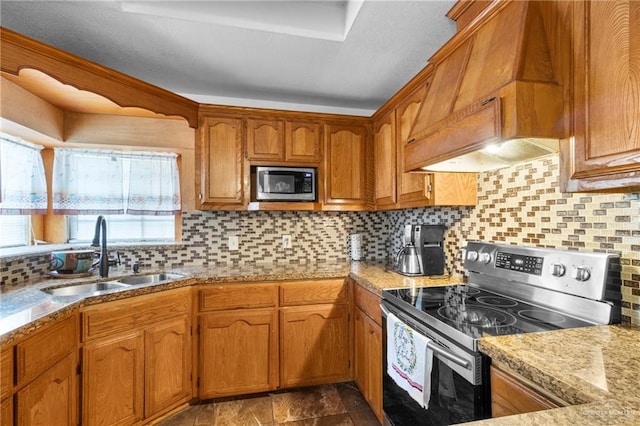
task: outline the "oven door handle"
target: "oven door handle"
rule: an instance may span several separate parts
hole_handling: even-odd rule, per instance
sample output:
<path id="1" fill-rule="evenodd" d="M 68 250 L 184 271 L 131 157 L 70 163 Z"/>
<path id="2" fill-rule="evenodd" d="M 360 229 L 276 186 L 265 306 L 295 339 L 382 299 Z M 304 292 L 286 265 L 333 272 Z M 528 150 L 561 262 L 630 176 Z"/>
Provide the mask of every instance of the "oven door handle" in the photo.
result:
<path id="1" fill-rule="evenodd" d="M 470 369 L 470 362 L 450 352 L 445 348 L 439 344 L 432 340 L 428 340 L 427 347 L 437 354 L 466 369 Z M 382 304 L 380 306 L 382 312 L 386 317 L 390 314 L 389 310 Z"/>
<path id="2" fill-rule="evenodd" d="M 470 362 L 448 351 L 440 345 L 432 341 L 427 342 L 427 347 L 437 354 L 466 369 L 470 369 Z"/>

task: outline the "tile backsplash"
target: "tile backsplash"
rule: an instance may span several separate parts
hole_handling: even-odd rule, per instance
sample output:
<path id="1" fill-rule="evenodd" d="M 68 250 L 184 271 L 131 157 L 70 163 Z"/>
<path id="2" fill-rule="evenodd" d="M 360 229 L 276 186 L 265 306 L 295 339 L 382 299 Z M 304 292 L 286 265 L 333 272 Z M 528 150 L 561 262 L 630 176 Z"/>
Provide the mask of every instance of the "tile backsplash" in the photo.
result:
<path id="1" fill-rule="evenodd" d="M 555 155 L 529 163 L 480 174 L 478 182 L 478 205 L 471 208 L 422 208 L 402 210 L 388 213 L 389 225 L 389 246 L 392 254 L 400 248 L 404 224 L 411 223 L 444 224 L 448 227 L 445 236 L 447 266 L 452 273 L 462 274 L 462 266 L 457 254 L 467 241 L 478 240 L 492 241 L 501 243 L 619 254 L 622 268 L 623 321 L 640 325 L 640 201 L 625 199 L 632 197 L 628 194 L 562 193 L 559 189 L 558 176 L 559 158 Z"/>
<path id="2" fill-rule="evenodd" d="M 558 157 L 550 157 L 529 163 L 479 174 L 478 205 L 474 207 L 448 207 L 418 208 L 387 212 L 184 212 L 183 217 L 183 245 L 154 248 L 134 247 L 120 249 L 125 266 L 138 259 L 144 266 L 175 267 L 182 265 L 246 264 L 267 262 L 292 263 L 349 261 L 349 235 L 356 232 L 362 235 L 363 259 L 368 260 L 392 259 L 401 246 L 404 225 L 408 223 L 444 224 L 447 228 L 445 243 L 448 270 L 454 274 L 463 274 L 458 254 L 468 240 L 486 240 L 509 244 L 529 245 L 564 249 L 615 253 L 621 255 L 623 290 L 623 320 L 640 325 L 640 202 L 622 194 L 563 193 L 558 190 Z M 15 285 L 40 279 L 48 266 L 48 256 L 39 255 L 11 260 L 0 259 L 1 285 Z M 238 235 L 239 251 L 229 251 L 227 244 L 230 235 Z M 282 249 L 282 238 L 284 234 L 292 236 L 292 249 Z"/>

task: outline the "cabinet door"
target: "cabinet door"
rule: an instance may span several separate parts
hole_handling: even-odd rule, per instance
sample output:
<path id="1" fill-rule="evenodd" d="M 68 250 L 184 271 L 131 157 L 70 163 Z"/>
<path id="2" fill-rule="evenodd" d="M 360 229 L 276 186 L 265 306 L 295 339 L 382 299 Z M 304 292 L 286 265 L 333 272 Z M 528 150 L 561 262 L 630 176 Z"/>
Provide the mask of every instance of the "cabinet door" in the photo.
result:
<path id="1" fill-rule="evenodd" d="M 369 400 L 368 389 L 367 364 L 368 366 L 367 351 L 367 340 L 366 325 L 365 321 L 366 317 L 364 313 L 359 309 L 355 307 L 354 312 L 354 380 L 366 400 Z"/>
<path id="2" fill-rule="evenodd" d="M 458 173 L 438 172 L 425 175 L 426 183 L 426 190 L 425 192 L 428 205 L 438 206 L 449 205 L 467 205 L 472 206 L 477 204 L 477 174 L 473 173 Z"/>
<path id="3" fill-rule="evenodd" d="M 309 162 L 314 163 L 321 161 L 321 138 L 322 128 L 320 124 L 315 123 L 291 121 L 285 122 L 286 146 L 286 161 L 297 162 Z"/>
<path id="4" fill-rule="evenodd" d="M 325 188 L 324 207 L 328 209 L 337 209 L 352 210 L 365 209 L 370 200 L 370 196 L 367 186 L 367 166 L 371 164 L 370 154 L 367 145 L 367 130 L 365 126 L 330 125 L 325 125 Z"/>
<path id="5" fill-rule="evenodd" d="M 201 121 L 201 125 L 199 129 L 200 140 L 196 150 L 196 159 L 198 167 L 196 171 L 196 190 L 198 194 L 198 208 L 240 208 L 244 202 L 243 179 L 243 142 L 242 119 L 214 117 L 204 117 Z"/>
<path id="6" fill-rule="evenodd" d="M 191 396 L 191 330 L 189 317 L 182 317 L 161 323 L 148 329 L 145 334 L 145 417 L 149 417 L 164 410 L 177 403 L 189 400 Z"/>
<path id="7" fill-rule="evenodd" d="M 638 98 L 640 84 L 640 2 L 629 0 L 603 2 L 593 1 L 572 2 L 574 9 L 573 49 L 574 55 L 574 140 L 561 145 L 566 189 L 570 191 L 593 190 L 622 187 L 640 186 L 640 105 Z"/>
<path id="8" fill-rule="evenodd" d="M 383 418 L 382 370 L 383 366 L 382 361 L 382 328 L 374 322 L 370 318 L 366 317 L 366 323 L 365 331 L 366 331 L 368 371 L 367 370 L 368 384 L 368 401 L 373 411 L 381 422 Z"/>
<path id="9" fill-rule="evenodd" d="M 4 398 L 10 394 L 13 388 L 14 384 L 14 364 L 13 347 L 1 351 L 0 358 L 0 398 L 4 399 Z"/>
<path id="10" fill-rule="evenodd" d="M 14 409 L 13 404 L 13 397 L 8 397 L 0 402 L 0 426 L 13 426 L 14 423 L 13 414 Z"/>
<path id="11" fill-rule="evenodd" d="M 397 159 L 398 169 L 398 201 L 401 208 L 414 207 L 418 207 L 428 205 L 428 200 L 425 191 L 426 188 L 425 175 L 421 173 L 404 173 L 404 157 L 402 154 L 406 143 L 409 138 L 410 131 L 427 88 L 426 84 L 400 103 L 396 109 L 396 115 L 397 149 L 399 154 Z"/>
<path id="12" fill-rule="evenodd" d="M 83 348 L 83 424 L 90 425 L 117 425 L 132 424 L 143 419 L 144 377 L 144 338 L 141 332 L 124 334 L 109 340 L 92 342 Z"/>
<path id="13" fill-rule="evenodd" d="M 346 305 L 315 305 L 313 306 L 282 308 L 280 312 L 281 366 L 281 387 L 339 382 L 349 379 L 348 310 Z"/>
<path id="14" fill-rule="evenodd" d="M 68 356 L 46 371 L 17 393 L 16 403 L 17 407 L 16 425 L 41 425 L 45 426 L 52 425 L 77 425 L 77 401 L 78 397 L 77 382 L 77 356 L 75 353 Z"/>
<path id="15" fill-rule="evenodd" d="M 394 111 L 391 111 L 374 123 L 373 132 L 374 156 L 375 182 L 375 199 L 376 209 L 382 210 L 396 207 L 397 157 L 396 128 L 396 123 Z"/>
<path id="16" fill-rule="evenodd" d="M 382 331 L 380 326 L 378 325 L 361 310 L 357 308 L 354 311 L 354 331 L 355 337 L 354 358 L 354 378 L 365 398 L 378 418 L 382 420 Z"/>
<path id="17" fill-rule="evenodd" d="M 284 160 L 284 128 L 282 120 L 252 119 L 247 119 L 247 159 L 252 160 L 272 160 L 279 161 Z"/>
<path id="18" fill-rule="evenodd" d="M 278 360 L 277 315 L 276 310 L 243 310 L 213 313 L 200 316 L 200 348 L 199 369 L 200 385 L 199 390 L 201 399 L 273 390 L 278 386 Z"/>

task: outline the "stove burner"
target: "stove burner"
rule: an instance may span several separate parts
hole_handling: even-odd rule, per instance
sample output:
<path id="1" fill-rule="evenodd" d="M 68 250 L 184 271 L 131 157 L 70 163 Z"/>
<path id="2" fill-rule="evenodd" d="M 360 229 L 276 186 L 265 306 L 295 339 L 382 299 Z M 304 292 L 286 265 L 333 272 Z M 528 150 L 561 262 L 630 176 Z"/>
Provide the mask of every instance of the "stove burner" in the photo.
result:
<path id="1" fill-rule="evenodd" d="M 447 320 L 460 324 L 467 324 L 484 328 L 495 327 L 505 327 L 510 326 L 516 323 L 516 318 L 509 313 L 496 310 L 485 306 L 473 305 L 468 304 L 465 306 L 442 306 L 437 310 L 438 315 Z"/>
<path id="2" fill-rule="evenodd" d="M 519 316 L 525 319 L 551 324 L 559 324 L 565 322 L 566 318 L 560 314 L 548 311 L 538 310 L 525 310 L 517 312 Z"/>
<path id="3" fill-rule="evenodd" d="M 518 302 L 508 299 L 497 296 L 481 296 L 476 298 L 477 301 L 483 304 L 491 306 L 502 307 L 512 307 L 517 306 Z"/>

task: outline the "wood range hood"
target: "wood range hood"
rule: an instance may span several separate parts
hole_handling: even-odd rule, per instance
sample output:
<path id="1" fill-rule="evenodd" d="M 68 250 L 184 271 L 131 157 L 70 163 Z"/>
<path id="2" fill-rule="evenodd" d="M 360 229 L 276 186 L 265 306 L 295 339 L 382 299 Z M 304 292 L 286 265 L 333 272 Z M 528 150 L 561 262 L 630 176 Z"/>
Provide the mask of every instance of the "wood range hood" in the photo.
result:
<path id="1" fill-rule="evenodd" d="M 404 148 L 405 171 L 427 170 L 446 171 L 481 171 L 505 166 L 558 152 L 559 138 L 565 137 L 564 94 L 559 67 L 560 31 L 550 30 L 548 5 L 544 2 L 524 1 L 494 1 L 466 27 L 460 31 L 428 61 L 434 69 L 425 95 Z"/>

